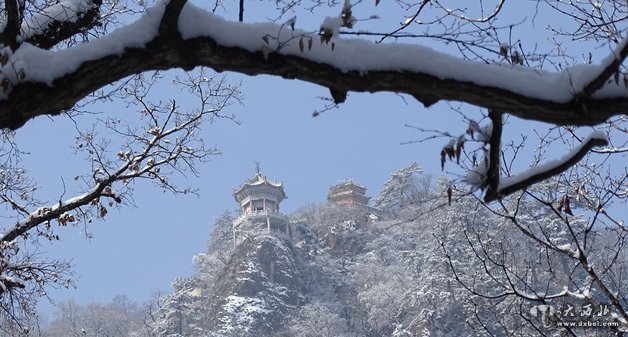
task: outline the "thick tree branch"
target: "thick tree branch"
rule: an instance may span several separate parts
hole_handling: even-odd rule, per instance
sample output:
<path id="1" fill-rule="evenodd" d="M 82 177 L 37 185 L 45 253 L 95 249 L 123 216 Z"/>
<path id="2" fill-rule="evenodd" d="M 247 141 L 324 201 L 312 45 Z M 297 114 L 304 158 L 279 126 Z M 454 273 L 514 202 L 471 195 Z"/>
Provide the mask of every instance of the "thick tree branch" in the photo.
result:
<path id="1" fill-rule="evenodd" d="M 20 5 L 18 0 L 5 0 L 6 25 L 4 29 L 0 35 L 0 44 L 5 46 L 9 46 L 14 51 L 18 46 L 17 36 L 19 35 L 22 18 L 23 10 Z"/>
<path id="2" fill-rule="evenodd" d="M 166 6 L 161 22 L 160 21 L 159 34 L 161 36 L 167 36 L 178 37 L 178 39 L 181 39 L 178 28 L 178 23 L 180 14 L 183 8 L 187 2 L 187 0 L 170 0 Z"/>
<path id="3" fill-rule="evenodd" d="M 9 98 L 0 103 L 0 128 L 18 129 L 31 118 L 42 115 L 56 115 L 71 107 L 81 99 L 99 88 L 133 74 L 146 71 L 171 69 L 179 67 L 187 69 L 202 65 L 221 71 L 228 70 L 250 75 L 268 74 L 290 79 L 297 79 L 342 90 L 360 92 L 396 92 L 409 94 L 432 103 L 442 99 L 465 102 L 478 106 L 508 112 L 518 117 L 561 125 L 595 125 L 628 110 L 628 98 L 588 99 L 588 113 L 583 113 L 577 102 L 559 103 L 527 97 L 519 93 L 453 80 L 445 80 L 421 73 L 386 71 L 372 71 L 365 74 L 355 71 L 346 73 L 331 66 L 307 60 L 300 57 L 275 54 L 266 62 L 262 55 L 239 48 L 219 46 L 213 39 L 205 37 L 178 41 L 175 36 L 159 36 L 144 48 L 129 48 L 119 56 L 113 55 L 84 63 L 74 72 L 56 80 L 51 87 L 44 83 L 25 82 L 15 86 Z"/>
<path id="4" fill-rule="evenodd" d="M 489 115 L 492 125 L 492 130 L 489 142 L 490 149 L 489 150 L 489 164 L 487 170 L 487 175 L 486 180 L 488 187 L 485 197 L 485 200 L 490 199 L 495 200 L 498 196 L 498 191 L 500 180 L 500 172 L 501 142 L 503 127 L 503 118 L 502 113 L 490 110 Z"/>
<path id="5" fill-rule="evenodd" d="M 392 71 L 388 70 L 352 71 L 343 70 L 328 64 L 307 59 L 307 52 L 288 55 L 274 52 L 266 61 L 260 51 L 252 51 L 239 47 L 224 47 L 211 37 L 200 37 L 184 40 L 172 25 L 185 1 L 179 0 L 169 3 L 159 29 L 157 36 L 142 47 L 127 48 L 121 52 L 116 51 L 94 60 L 84 62 L 74 71 L 54 80 L 51 87 L 45 83 L 27 81 L 15 84 L 8 98 L 0 102 L 0 128 L 17 129 L 33 117 L 44 115 L 56 115 L 70 108 L 85 96 L 106 85 L 133 74 L 154 70 L 163 70 L 175 68 L 192 69 L 197 66 L 205 66 L 218 71 L 232 71 L 250 75 L 266 74 L 291 79 L 298 79 L 333 89 L 337 92 L 387 92 L 406 93 L 429 105 L 441 100 L 459 101 L 528 119 L 560 125 L 593 125 L 601 123 L 614 116 L 624 114 L 628 109 L 628 97 L 604 98 L 587 98 L 585 103 L 576 96 L 570 101 L 558 102 L 548 99 L 530 97 L 522 93 L 500 87 L 476 84 L 470 81 L 443 78 L 423 71 Z M 503 67 L 486 68 L 486 72 L 495 71 L 494 77 L 502 77 Z M 466 69 L 460 69 L 460 73 L 465 73 Z M 25 74 L 28 80 L 28 68 Z"/>

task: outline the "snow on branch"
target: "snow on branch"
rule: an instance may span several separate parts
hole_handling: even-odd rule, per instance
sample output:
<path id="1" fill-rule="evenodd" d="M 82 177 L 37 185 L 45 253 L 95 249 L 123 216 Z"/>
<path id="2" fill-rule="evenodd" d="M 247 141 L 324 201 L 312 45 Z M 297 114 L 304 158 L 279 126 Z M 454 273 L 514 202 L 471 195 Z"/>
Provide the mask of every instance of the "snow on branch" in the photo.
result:
<path id="1" fill-rule="evenodd" d="M 160 2 L 137 21 L 99 39 L 77 46 L 57 51 L 43 50 L 23 42 L 10 58 L 8 65 L 18 64 L 24 71 L 21 77 L 11 78 L 0 103 L 0 127 L 16 129 L 35 116 L 60 114 L 87 95 L 110 83 L 139 72 L 177 68 L 191 69 L 197 66 L 206 66 L 218 71 L 233 71 L 250 75 L 268 74 L 289 79 L 299 79 L 329 88 L 336 92 L 395 92 L 409 94 L 428 106 L 440 100 L 459 101 L 529 119 L 561 125 L 595 125 L 628 110 L 628 89 L 616 83 L 607 83 L 584 101 L 574 91 L 572 75 L 576 70 L 570 68 L 557 73 L 544 72 L 519 66 L 492 64 L 463 60 L 422 46 L 397 43 L 376 44 L 366 40 L 333 38 L 333 48 L 324 43 L 315 43 L 309 48 L 299 47 L 299 37 L 317 37 L 317 31 L 303 31 L 272 23 L 252 24 L 226 21 L 183 0 Z M 599 66 L 584 65 L 577 68 L 579 74 L 598 74 Z M 264 36 L 278 36 L 277 45 L 269 46 Z"/>
<path id="2" fill-rule="evenodd" d="M 628 55 L 628 35 L 606 59 L 605 58 L 599 66 L 600 70 L 599 73 L 592 79 L 588 83 L 579 94 L 584 98 L 589 97 L 605 85 L 607 81 L 614 75 L 616 84 L 619 82 L 619 68 Z M 591 73 L 595 76 L 595 71 Z"/>
<path id="3" fill-rule="evenodd" d="M 497 193 L 485 195 L 485 201 L 490 202 L 496 200 L 497 198 L 509 195 L 517 191 L 522 190 L 534 184 L 561 173 L 574 165 L 579 161 L 594 147 L 604 146 L 608 145 L 608 141 L 606 135 L 600 132 L 595 132 L 590 135 L 577 147 L 560 159 L 554 160 L 548 162 L 534 167 L 520 174 L 502 179 L 498 186 Z"/>
<path id="4" fill-rule="evenodd" d="M 88 204 L 93 200 L 101 196 L 106 186 L 107 186 L 117 178 L 113 174 L 109 179 L 99 182 L 90 190 L 78 196 L 47 207 L 41 207 L 31 213 L 24 219 L 18 222 L 9 230 L 0 236 L 0 242 L 11 242 L 31 229 L 40 224 L 60 218 L 63 214 L 67 212 Z"/>
<path id="5" fill-rule="evenodd" d="M 99 22 L 100 7 L 102 4 L 102 0 L 65 0 L 50 6 L 32 16 L 25 19 L 21 26 L 20 36 L 18 38 L 18 42 L 26 42 L 43 49 L 49 49 L 61 42 L 77 34 L 93 27 Z"/>

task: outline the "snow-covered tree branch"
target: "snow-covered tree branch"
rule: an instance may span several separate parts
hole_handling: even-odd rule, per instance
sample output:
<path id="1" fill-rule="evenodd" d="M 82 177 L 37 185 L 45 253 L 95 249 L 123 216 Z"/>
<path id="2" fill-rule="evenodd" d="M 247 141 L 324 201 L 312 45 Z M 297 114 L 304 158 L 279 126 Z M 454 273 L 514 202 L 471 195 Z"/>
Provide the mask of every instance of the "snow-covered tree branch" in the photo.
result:
<path id="1" fill-rule="evenodd" d="M 0 106 L 0 127 L 16 129 L 35 116 L 49 114 L 54 115 L 71 108 L 77 102 L 95 90 L 132 74 L 146 71 L 176 68 L 191 69 L 197 66 L 206 66 L 218 71 L 232 71 L 252 75 L 266 74 L 315 83 L 337 92 L 396 92 L 411 95 L 427 106 L 442 100 L 459 101 L 529 119 L 561 125 L 596 125 L 623 113 L 628 106 L 628 91 L 621 82 L 606 82 L 617 70 L 626 54 L 624 42 L 600 65 L 579 66 L 552 73 L 515 66 L 507 66 L 460 59 L 419 46 L 388 43 L 377 44 L 362 40 L 334 39 L 334 49 L 325 43 L 315 43 L 305 50 L 293 36 L 311 36 L 316 34 L 297 30 L 283 33 L 286 37 L 266 44 L 264 36 L 275 36 L 282 26 L 271 24 L 247 24 L 225 21 L 183 0 L 158 4 L 133 23 L 99 39 L 81 45 L 54 51 L 41 50 L 26 42 L 6 52 L 9 64 L 23 71 L 24 77 L 16 77 L 4 69 L 3 74 L 11 83 Z M 76 32 L 93 23 L 76 21 Z"/>

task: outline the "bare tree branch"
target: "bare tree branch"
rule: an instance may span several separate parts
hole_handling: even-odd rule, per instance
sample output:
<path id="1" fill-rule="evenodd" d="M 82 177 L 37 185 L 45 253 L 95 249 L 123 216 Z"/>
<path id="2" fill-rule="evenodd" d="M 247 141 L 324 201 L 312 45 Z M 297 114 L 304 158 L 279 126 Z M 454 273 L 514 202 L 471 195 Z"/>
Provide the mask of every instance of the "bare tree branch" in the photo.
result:
<path id="1" fill-rule="evenodd" d="M 392 32 L 386 34 L 377 42 L 381 43 L 387 38 L 395 35 L 406 28 L 414 22 L 420 14 L 424 8 L 430 1 L 431 0 L 424 0 L 421 4 L 416 12 L 410 17 L 406 19 L 404 23 L 397 29 Z"/>

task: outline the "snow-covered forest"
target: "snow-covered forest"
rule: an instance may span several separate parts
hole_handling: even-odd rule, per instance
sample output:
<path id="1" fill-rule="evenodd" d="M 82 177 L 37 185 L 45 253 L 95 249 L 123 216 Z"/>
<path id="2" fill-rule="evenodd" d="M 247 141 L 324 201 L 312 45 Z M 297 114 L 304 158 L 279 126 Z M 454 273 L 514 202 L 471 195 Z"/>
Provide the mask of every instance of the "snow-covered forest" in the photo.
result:
<path id="1" fill-rule="evenodd" d="M 306 206 L 290 215 L 294 229 L 292 238 L 266 234 L 263 230 L 234 245 L 232 231 L 235 214 L 226 211 L 213 225 L 206 250 L 193 257 L 198 270 L 193 277 L 174 279 L 171 293 L 159 295 L 140 306 L 119 295 L 111 303 L 80 306 L 71 301 L 61 304 L 51 323 L 39 328 L 40 336 L 293 336 L 297 337 L 402 336 L 611 336 L 626 328 L 609 299 L 574 256 L 585 234 L 591 242 L 579 253 L 588 255 L 590 264 L 609 266 L 601 279 L 613 294 L 627 294 L 628 253 L 625 245 L 619 252 L 608 227 L 600 226 L 589 227 L 579 203 L 572 204 L 569 217 L 551 212 L 539 200 L 522 194 L 516 221 L 492 212 L 470 195 L 449 201 L 446 195 L 451 182 L 445 178 L 433 179 L 414 164 L 393 173 L 373 201 L 374 208 L 323 203 Z M 560 328 L 556 325 L 578 319 L 619 324 L 613 328 Z M 530 193 L 537 198 L 563 189 L 557 181 L 547 181 Z M 570 306 L 582 306 L 596 304 L 588 315 L 572 317 L 561 312 Z M 598 306 L 603 306 L 609 311 L 597 317 Z M 626 308 L 626 298 L 621 296 L 620 305 Z"/>

